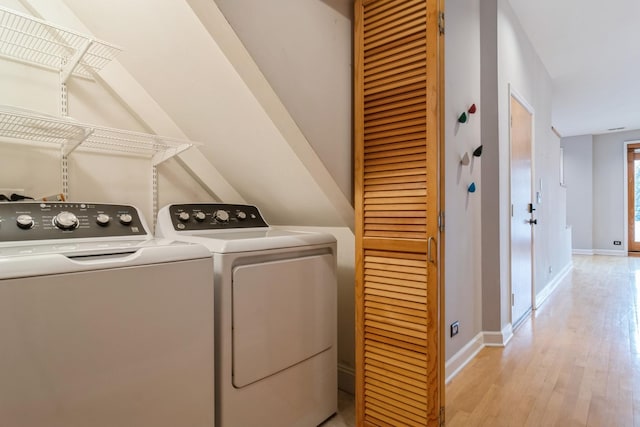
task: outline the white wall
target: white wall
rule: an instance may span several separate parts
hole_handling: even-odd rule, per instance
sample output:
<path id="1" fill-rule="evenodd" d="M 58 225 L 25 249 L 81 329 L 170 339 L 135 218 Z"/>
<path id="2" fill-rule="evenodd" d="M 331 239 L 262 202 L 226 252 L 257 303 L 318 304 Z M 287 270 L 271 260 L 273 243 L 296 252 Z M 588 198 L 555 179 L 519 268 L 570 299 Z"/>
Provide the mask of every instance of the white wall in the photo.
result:
<path id="1" fill-rule="evenodd" d="M 534 109 L 534 174 L 535 190 L 541 192 L 542 200 L 536 207 L 536 215 L 539 223 L 534 232 L 534 285 L 536 294 L 542 292 L 558 273 L 565 270 L 570 263 L 570 230 L 566 228 L 566 196 L 559 183 L 559 140 L 551 130 L 551 110 L 552 88 L 551 80 L 542 63 L 520 25 L 507 0 L 500 0 L 483 3 L 482 39 L 483 53 L 488 55 L 483 61 L 483 72 L 492 72 L 492 56 L 497 55 L 497 89 L 498 133 L 495 141 L 491 122 L 487 123 L 487 130 L 483 119 L 483 143 L 487 150 L 487 159 L 483 158 L 483 177 L 485 196 L 488 185 L 492 185 L 490 196 L 483 198 L 483 271 L 499 272 L 499 278 L 483 273 L 483 329 L 498 332 L 511 325 L 510 289 L 510 194 L 509 171 L 510 165 L 509 120 L 509 87 L 515 89 Z M 483 111 L 493 111 L 493 99 L 485 99 L 484 95 L 494 83 L 493 75 L 483 73 Z M 497 53 L 493 51 L 493 10 L 497 12 Z M 500 325 L 494 324 L 497 316 Z M 492 236 L 485 240 L 488 233 Z M 493 233 L 497 229 L 497 238 Z"/>
<path id="2" fill-rule="evenodd" d="M 593 251 L 593 226 L 594 192 L 593 167 L 594 163 L 593 148 L 593 136 L 588 135 L 562 138 L 561 142 L 564 152 L 564 165 L 565 183 L 567 195 L 567 223 L 572 229 L 572 250 L 589 252 Z"/>
<path id="3" fill-rule="evenodd" d="M 122 46 L 124 50 L 117 60 L 187 137 L 204 144 L 198 148 L 206 159 L 247 202 L 258 205 L 272 223 L 285 224 L 337 226 L 353 226 L 353 208 L 309 143 L 224 18 L 213 1 L 206 2 L 194 0 L 185 2 L 140 0 L 133 2 L 122 0 L 109 1 L 63 0 L 70 10 L 95 36 Z"/>
<path id="4" fill-rule="evenodd" d="M 480 101 L 480 25 L 479 18 L 480 0 L 454 0 L 446 2 L 447 28 L 445 42 L 445 130 L 445 203 L 446 225 L 445 258 L 445 299 L 446 359 L 450 359 L 477 335 L 482 329 L 481 287 L 482 283 L 481 254 L 481 201 L 484 196 L 484 189 L 481 174 L 484 158 L 474 158 L 471 152 L 481 144 L 481 120 L 483 112 Z M 457 117 L 475 103 L 479 110 L 464 124 L 458 123 Z M 449 327 L 453 321 L 459 321 L 459 334 L 450 338 Z M 460 160 L 466 152 L 472 160 L 468 166 L 461 165 Z M 466 190 L 473 181 L 476 185 L 476 193 L 470 193 Z"/>
<path id="5" fill-rule="evenodd" d="M 292 0 L 257 1 L 253 0 L 215 0 L 217 4 L 261 70 L 346 196 L 352 200 L 352 152 L 351 148 L 352 130 L 352 62 L 351 23 L 353 8 L 350 1 Z"/>
<path id="6" fill-rule="evenodd" d="M 599 135 L 593 136 L 593 179 L 594 183 L 593 194 L 593 250 L 604 254 L 608 251 L 619 252 L 626 248 L 625 235 L 625 201 L 626 195 L 624 190 L 625 142 L 640 140 L 640 130 Z M 625 246 L 613 246 L 613 240 L 621 240 Z"/>

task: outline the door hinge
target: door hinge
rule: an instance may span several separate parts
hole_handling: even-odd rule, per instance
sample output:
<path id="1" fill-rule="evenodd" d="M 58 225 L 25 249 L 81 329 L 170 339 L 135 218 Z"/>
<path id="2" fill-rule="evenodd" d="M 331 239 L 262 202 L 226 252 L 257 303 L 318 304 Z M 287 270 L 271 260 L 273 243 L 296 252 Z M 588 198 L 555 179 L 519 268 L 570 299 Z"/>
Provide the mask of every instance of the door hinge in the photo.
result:
<path id="1" fill-rule="evenodd" d="M 445 214 L 442 210 L 438 216 L 438 228 L 440 232 L 444 232 L 445 228 Z"/>
<path id="2" fill-rule="evenodd" d="M 444 12 L 440 11 L 438 19 L 439 31 L 442 36 L 445 32 L 445 16 Z"/>
<path id="3" fill-rule="evenodd" d="M 515 306 L 515 295 L 516 294 L 512 293 L 511 298 L 511 302 L 512 306 Z"/>
<path id="4" fill-rule="evenodd" d="M 445 407 L 441 405 L 440 410 L 439 417 L 439 421 L 440 427 L 444 427 L 445 425 Z"/>

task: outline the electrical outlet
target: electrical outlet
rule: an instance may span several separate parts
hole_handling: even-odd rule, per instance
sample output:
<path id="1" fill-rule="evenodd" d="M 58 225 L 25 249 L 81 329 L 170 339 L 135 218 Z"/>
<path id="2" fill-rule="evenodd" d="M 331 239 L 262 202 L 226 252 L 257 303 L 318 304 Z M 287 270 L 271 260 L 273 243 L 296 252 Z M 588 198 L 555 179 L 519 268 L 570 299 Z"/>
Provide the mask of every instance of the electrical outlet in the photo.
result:
<path id="1" fill-rule="evenodd" d="M 621 245 L 621 241 L 616 240 L 612 242 L 614 243 L 613 244 L 618 246 Z"/>
<path id="2" fill-rule="evenodd" d="M 459 321 L 454 321 L 450 326 L 450 336 L 452 337 L 458 334 L 459 332 Z"/>

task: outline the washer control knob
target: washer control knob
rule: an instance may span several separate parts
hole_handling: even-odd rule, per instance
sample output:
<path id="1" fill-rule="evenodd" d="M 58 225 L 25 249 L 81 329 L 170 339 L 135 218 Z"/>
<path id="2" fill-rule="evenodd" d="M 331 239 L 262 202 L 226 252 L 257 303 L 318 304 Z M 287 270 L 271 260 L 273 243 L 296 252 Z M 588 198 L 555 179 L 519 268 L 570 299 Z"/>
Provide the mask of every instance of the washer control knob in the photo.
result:
<path id="1" fill-rule="evenodd" d="M 205 213 L 200 211 L 195 214 L 195 219 L 200 222 L 204 221 L 206 217 Z"/>
<path id="2" fill-rule="evenodd" d="M 227 211 L 223 210 L 218 210 L 214 212 L 214 217 L 217 221 L 224 222 L 228 222 L 229 220 L 229 214 Z"/>
<path id="3" fill-rule="evenodd" d="M 190 219 L 190 215 L 188 212 L 184 211 L 183 211 L 179 213 L 179 220 L 185 222 L 189 220 Z"/>
<path id="4" fill-rule="evenodd" d="M 34 220 L 33 219 L 30 215 L 25 214 L 21 215 L 20 215 L 16 218 L 17 226 L 22 229 L 28 229 L 32 228 L 34 224 Z"/>
<path id="5" fill-rule="evenodd" d="M 133 219 L 131 215 L 127 213 L 119 215 L 119 219 L 120 223 L 124 225 L 130 225 Z"/>
<path id="6" fill-rule="evenodd" d="M 106 214 L 102 213 L 97 215 L 96 220 L 97 224 L 101 226 L 105 226 L 109 224 L 110 220 L 110 217 Z"/>
<path id="7" fill-rule="evenodd" d="M 246 219 L 247 218 L 247 214 L 243 211 L 239 211 L 236 213 L 236 217 L 241 221 Z"/>
<path id="8" fill-rule="evenodd" d="M 62 230 L 71 230 L 77 228 L 79 224 L 79 221 L 76 215 L 71 212 L 64 211 L 57 214 L 54 218 L 54 225 L 58 228 Z"/>

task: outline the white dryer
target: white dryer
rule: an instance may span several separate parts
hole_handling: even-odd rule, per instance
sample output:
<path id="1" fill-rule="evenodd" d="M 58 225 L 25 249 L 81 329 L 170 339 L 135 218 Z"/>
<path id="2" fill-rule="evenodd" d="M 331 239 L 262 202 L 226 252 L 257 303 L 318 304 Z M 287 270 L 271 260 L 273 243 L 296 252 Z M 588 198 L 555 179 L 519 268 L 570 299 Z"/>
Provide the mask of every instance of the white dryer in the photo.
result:
<path id="1" fill-rule="evenodd" d="M 336 239 L 330 234 L 297 232 L 271 229 L 254 205 L 208 204 L 177 204 L 166 206 L 159 211 L 156 233 L 160 237 L 203 244 L 213 253 L 215 300 L 216 391 L 216 427 L 274 427 L 317 426 L 337 412 L 337 369 L 336 330 L 337 326 Z"/>
<path id="2" fill-rule="evenodd" d="M 2 426 L 21 427 L 71 427 L 212 426 L 214 422 L 213 298 L 211 253 L 202 246 L 153 240 L 138 209 L 124 205 L 60 202 L 50 203 L 0 203 L 0 418 Z"/>

